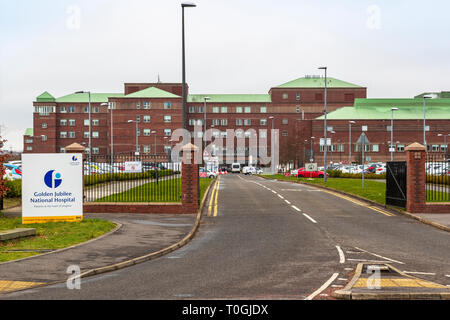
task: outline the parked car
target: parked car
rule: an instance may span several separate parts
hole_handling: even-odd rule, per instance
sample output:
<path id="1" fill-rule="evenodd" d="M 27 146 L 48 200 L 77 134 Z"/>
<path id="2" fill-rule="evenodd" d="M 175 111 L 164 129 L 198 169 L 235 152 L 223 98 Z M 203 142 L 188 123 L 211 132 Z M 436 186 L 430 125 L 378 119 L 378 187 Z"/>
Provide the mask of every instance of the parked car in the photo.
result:
<path id="1" fill-rule="evenodd" d="M 301 168 L 292 170 L 291 169 L 290 175 L 293 176 L 297 176 L 297 175 L 299 171 L 303 171 L 304 169 L 304 167 Z"/>
<path id="2" fill-rule="evenodd" d="M 243 167 L 242 172 L 243 174 L 247 175 L 252 174 L 256 174 L 256 168 L 252 166 L 245 166 L 247 167 Z"/>
<path id="3" fill-rule="evenodd" d="M 263 174 L 263 172 L 264 172 L 262 168 L 258 167 L 256 169 L 256 174 Z"/>
<path id="4" fill-rule="evenodd" d="M 6 177 L 4 177 L 10 179 L 14 180 L 18 179 L 22 179 L 22 171 L 20 167 L 9 163 L 6 163 L 2 165 L 5 167 L 5 171 L 9 171 Z"/>
<path id="5" fill-rule="evenodd" d="M 323 178 L 324 176 L 324 171 L 320 170 L 314 171 L 307 171 L 303 170 L 298 172 L 296 176 L 298 178 Z M 329 175 L 327 172 L 327 177 L 329 177 Z"/>
<path id="6" fill-rule="evenodd" d="M 199 170 L 200 179 L 201 178 L 216 178 L 217 174 L 202 167 Z"/>

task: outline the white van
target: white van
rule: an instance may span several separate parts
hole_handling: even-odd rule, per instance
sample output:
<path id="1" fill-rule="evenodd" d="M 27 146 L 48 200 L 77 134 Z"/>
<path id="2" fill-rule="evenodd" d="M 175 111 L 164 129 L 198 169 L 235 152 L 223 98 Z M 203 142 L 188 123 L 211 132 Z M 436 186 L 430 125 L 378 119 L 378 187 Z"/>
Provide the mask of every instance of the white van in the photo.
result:
<path id="1" fill-rule="evenodd" d="M 240 173 L 241 171 L 241 167 L 240 163 L 233 163 L 231 167 L 232 170 L 230 171 L 233 173 Z"/>

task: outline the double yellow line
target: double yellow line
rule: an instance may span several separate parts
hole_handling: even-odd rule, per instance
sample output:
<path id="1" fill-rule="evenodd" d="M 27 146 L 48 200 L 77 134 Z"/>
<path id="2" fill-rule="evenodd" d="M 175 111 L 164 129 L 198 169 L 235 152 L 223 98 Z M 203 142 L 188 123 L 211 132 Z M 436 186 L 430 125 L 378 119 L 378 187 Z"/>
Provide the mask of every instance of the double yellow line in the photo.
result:
<path id="1" fill-rule="evenodd" d="M 212 216 L 217 217 L 218 211 L 218 201 L 219 185 L 221 176 L 219 176 L 215 183 L 210 199 L 208 209 L 208 216 Z"/>
<path id="2" fill-rule="evenodd" d="M 367 205 L 367 204 L 357 200 L 355 200 L 351 198 L 338 193 L 326 190 L 323 190 L 323 191 L 328 193 L 346 200 L 356 204 L 367 208 L 373 210 L 386 216 L 393 216 L 395 215 L 388 212 L 377 208 L 371 205 Z"/>

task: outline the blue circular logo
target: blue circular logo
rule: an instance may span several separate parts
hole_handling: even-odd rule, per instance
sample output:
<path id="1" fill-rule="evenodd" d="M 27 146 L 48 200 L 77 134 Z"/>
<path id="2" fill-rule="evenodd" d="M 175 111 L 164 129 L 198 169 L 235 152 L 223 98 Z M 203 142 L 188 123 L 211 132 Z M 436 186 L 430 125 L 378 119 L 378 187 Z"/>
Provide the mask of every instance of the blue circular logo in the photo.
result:
<path id="1" fill-rule="evenodd" d="M 62 182 L 62 177 L 60 173 L 55 173 L 55 170 L 51 170 L 47 172 L 44 177 L 44 182 L 46 186 L 53 189 L 54 188 L 56 188 L 60 186 Z"/>
<path id="2" fill-rule="evenodd" d="M 74 162 L 78 160 L 76 156 L 73 156 L 72 159 Z"/>

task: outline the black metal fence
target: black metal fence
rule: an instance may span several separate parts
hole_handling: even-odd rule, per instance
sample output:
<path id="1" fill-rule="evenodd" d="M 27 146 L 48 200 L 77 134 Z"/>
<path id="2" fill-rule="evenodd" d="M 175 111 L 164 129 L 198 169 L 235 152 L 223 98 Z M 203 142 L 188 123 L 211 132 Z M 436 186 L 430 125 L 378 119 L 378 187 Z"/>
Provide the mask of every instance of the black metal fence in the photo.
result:
<path id="1" fill-rule="evenodd" d="M 426 202 L 450 202 L 450 159 L 448 154 L 436 154 L 428 153 L 425 166 L 426 174 Z"/>
<path id="2" fill-rule="evenodd" d="M 386 204 L 389 205 L 406 208 L 407 192 L 406 166 L 406 162 L 387 162 L 386 167 Z"/>
<path id="3" fill-rule="evenodd" d="M 136 155 L 132 152 L 127 154 L 116 154 L 113 159 L 108 155 L 91 155 L 91 158 L 87 157 L 84 162 L 84 202 L 125 202 L 129 203 L 144 202 L 181 202 L 181 163 L 165 162 L 166 158 L 160 157 L 160 158 L 145 154 L 141 155 Z"/>

